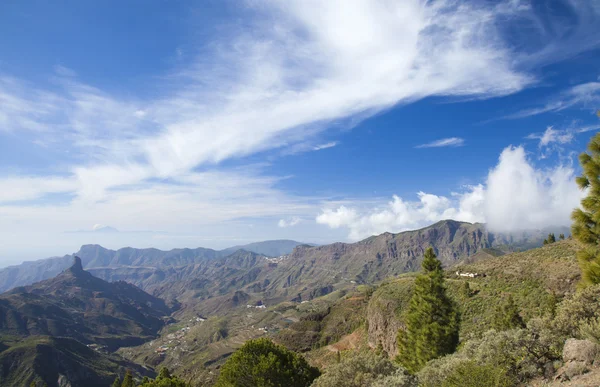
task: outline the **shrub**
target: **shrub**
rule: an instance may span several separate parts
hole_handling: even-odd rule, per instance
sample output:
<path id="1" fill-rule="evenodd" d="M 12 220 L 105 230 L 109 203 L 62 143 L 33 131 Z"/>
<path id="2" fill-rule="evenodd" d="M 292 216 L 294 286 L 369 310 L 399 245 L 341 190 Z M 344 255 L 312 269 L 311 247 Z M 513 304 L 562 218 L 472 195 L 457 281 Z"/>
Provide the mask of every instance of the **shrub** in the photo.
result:
<path id="1" fill-rule="evenodd" d="M 481 338 L 473 339 L 466 342 L 458 353 L 429 362 L 425 368 L 419 372 L 418 377 L 421 386 L 442 386 L 447 381 L 468 379 L 468 375 L 475 377 L 493 376 L 498 384 L 489 384 L 501 386 L 510 381 L 510 385 L 516 384 L 538 376 L 544 375 L 546 365 L 560 358 L 560 352 L 557 352 L 555 347 L 556 341 L 548 339 L 541 335 L 535 330 L 521 329 L 498 332 L 494 330 L 486 331 Z"/>
<path id="2" fill-rule="evenodd" d="M 187 387 L 190 385 L 185 382 L 177 377 L 170 374 L 169 370 L 166 368 L 162 368 L 159 373 L 158 377 L 155 380 L 151 380 L 145 377 L 142 383 L 139 387 Z"/>
<path id="3" fill-rule="evenodd" d="M 600 285 L 593 285 L 579 291 L 571 298 L 565 299 L 558 305 L 554 322 L 555 328 L 560 335 L 565 339 L 571 337 L 582 338 L 581 329 L 582 325 L 589 324 L 598 316 L 600 316 Z"/>
<path id="4" fill-rule="evenodd" d="M 585 320 L 581 322 L 580 327 L 580 335 L 584 338 L 594 342 L 600 345 L 600 318 L 596 317 L 596 318 Z"/>
<path id="5" fill-rule="evenodd" d="M 403 368 L 399 368 L 393 374 L 386 376 L 381 376 L 372 383 L 370 387 L 417 387 L 418 385 L 416 377 L 411 375 Z"/>
<path id="6" fill-rule="evenodd" d="M 440 387 L 444 382 L 454 371 L 454 370 L 464 363 L 472 362 L 470 360 L 457 354 L 454 354 L 430 361 L 417 375 L 418 378 L 419 386 L 426 387 Z"/>
<path id="7" fill-rule="evenodd" d="M 525 325 L 519 313 L 518 308 L 510 294 L 504 301 L 495 310 L 492 324 L 493 328 L 499 331 L 512 329 L 519 328 L 523 328 Z"/>
<path id="8" fill-rule="evenodd" d="M 515 385 L 514 381 L 510 378 L 502 368 L 494 365 L 479 365 L 472 361 L 467 361 L 458 364 L 441 384 L 442 387 L 510 387 Z"/>
<path id="9" fill-rule="evenodd" d="M 396 375 L 396 372 L 407 372 L 403 369 L 399 369 L 388 359 L 377 355 L 371 352 L 362 352 L 342 360 L 340 363 L 332 365 L 317 379 L 313 382 L 313 387 L 359 387 L 370 386 L 376 381 L 381 378 Z"/>
<path id="10" fill-rule="evenodd" d="M 543 375 L 545 364 L 557 359 L 557 353 L 547 343 L 540 341 L 536 333 L 527 329 L 516 329 L 502 332 L 491 330 L 485 333 L 481 338 L 468 341 L 460 351 L 461 355 L 481 365 L 493 365 L 501 367 L 505 370 L 508 376 L 520 381 L 524 381 L 536 376 Z"/>
<path id="11" fill-rule="evenodd" d="M 309 365 L 303 357 L 279 345 L 274 344 L 271 340 L 264 338 L 248 341 L 229 358 L 222 368 L 216 386 L 223 387 L 251 386 L 262 387 L 298 387 L 309 386 L 320 373 L 318 369 Z"/>

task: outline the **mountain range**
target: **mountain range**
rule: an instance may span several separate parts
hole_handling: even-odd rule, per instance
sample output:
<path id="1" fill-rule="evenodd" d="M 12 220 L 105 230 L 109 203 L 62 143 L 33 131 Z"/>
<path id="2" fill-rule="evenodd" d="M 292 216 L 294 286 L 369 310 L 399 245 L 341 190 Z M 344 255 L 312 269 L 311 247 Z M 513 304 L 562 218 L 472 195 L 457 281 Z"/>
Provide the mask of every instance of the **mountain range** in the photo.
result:
<path id="1" fill-rule="evenodd" d="M 201 263 L 211 259 L 225 257 L 240 249 L 271 257 L 275 257 L 289 253 L 296 247 L 304 243 L 288 240 L 271 240 L 232 247 L 220 251 L 206 248 L 185 249 L 175 249 L 164 251 L 152 248 L 137 249 L 128 247 L 117 250 L 110 250 L 98 245 L 83 245 L 78 252 L 60 257 L 56 257 L 24 262 L 20 264 L 0 269 L 0 293 L 18 286 L 29 285 L 36 282 L 53 277 L 70 266 L 74 256 L 81 257 L 83 268 L 111 268 L 132 267 L 141 268 L 145 267 L 152 268 L 160 268 Z"/>
<path id="2" fill-rule="evenodd" d="M 294 281 L 300 267 L 305 273 L 311 263 L 302 261 L 306 258 L 320 260 L 318 266 L 325 270 L 339 270 L 334 263 L 343 255 L 345 257 L 339 264 L 345 268 L 340 272 L 345 277 L 361 281 L 413 270 L 419 265 L 418 259 L 425 247 L 430 245 L 436 248 L 443 262 L 447 264 L 472 255 L 483 249 L 494 248 L 503 252 L 538 247 L 549 232 L 569 234 L 566 227 L 507 234 L 489 232 L 481 222 L 473 224 L 446 220 L 420 230 L 403 232 L 398 234 L 386 233 L 355 243 L 337 243 L 321 246 L 306 244 L 290 240 L 272 240 L 231 247 L 220 251 L 206 248 L 162 250 L 152 248 L 138 249 L 129 247 L 116 250 L 110 250 L 98 245 L 85 245 L 74 254 L 26 262 L 0 270 L 0 292 L 53 277 L 68 267 L 76 255 L 81 258 L 83 267 L 106 280 L 124 280 L 135 284 L 146 290 L 154 288 L 164 280 L 189 277 L 198 273 L 213 273 L 212 268 L 227 266 L 227 257 L 234 254 L 243 255 L 243 251 L 270 258 L 283 256 L 279 266 L 283 266 L 275 276 L 281 277 L 281 272 L 291 272 L 283 279 L 277 277 L 275 282 L 289 281 L 288 286 Z M 265 283 L 253 286 L 264 288 L 270 286 Z M 273 264 L 273 260 L 267 262 L 264 258 L 258 262 Z M 266 277 L 270 285 L 275 280 Z M 291 259 L 294 263 L 290 268 L 290 262 L 283 263 Z M 388 275 L 386 268 L 392 270 Z M 227 276 L 234 275 L 230 271 Z M 297 262 L 303 262 L 298 267 Z"/>

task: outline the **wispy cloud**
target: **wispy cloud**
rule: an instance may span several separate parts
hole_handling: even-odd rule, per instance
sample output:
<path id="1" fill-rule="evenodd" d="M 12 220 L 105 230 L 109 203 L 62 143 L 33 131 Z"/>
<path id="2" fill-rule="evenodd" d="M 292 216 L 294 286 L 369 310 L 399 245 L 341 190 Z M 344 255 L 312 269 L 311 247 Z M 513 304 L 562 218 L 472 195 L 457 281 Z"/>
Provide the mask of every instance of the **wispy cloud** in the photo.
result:
<path id="1" fill-rule="evenodd" d="M 340 142 L 334 141 L 326 143 L 317 145 L 312 148 L 316 151 L 330 148 L 337 146 L 339 143 Z"/>
<path id="2" fill-rule="evenodd" d="M 119 98 L 87 85 L 70 75 L 58 79 L 58 91 L 41 90 L 18 81 L 7 81 L 0 85 L 0 94 L 12 103 L 0 104 L 0 117 L 4 118 L 3 130 L 38 130 L 39 137 L 49 142 L 66 139 L 56 147 L 67 146 L 87 160 L 66 170 L 76 182 L 78 199 L 93 202 L 104 200 L 110 190 L 134 187 L 151 179 L 175 178 L 199 166 L 209 166 L 227 159 L 238 158 L 271 149 L 291 147 L 303 143 L 325 129 L 330 122 L 369 116 L 393 105 L 435 95 L 492 97 L 518 91 L 531 82 L 531 77 L 513 67 L 510 50 L 496 43 L 502 38 L 493 19 L 509 17 L 510 11 L 472 6 L 433 5 L 416 1 L 396 3 L 360 2 L 326 2 L 316 6 L 303 2 L 269 3 L 275 7 L 266 9 L 264 29 L 247 30 L 230 40 L 220 41 L 210 60 L 203 58 L 185 70 L 172 75 L 162 97 L 152 100 Z"/>
<path id="3" fill-rule="evenodd" d="M 585 108 L 594 111 L 600 103 L 600 82 L 590 82 L 578 85 L 571 88 L 550 100 L 544 106 L 528 109 L 503 117 L 505 119 L 517 119 L 541 114 L 549 112 L 558 112 L 573 107 Z"/>
<path id="4" fill-rule="evenodd" d="M 447 138 L 432 141 L 432 142 L 415 146 L 415 148 L 427 148 L 448 147 L 457 147 L 465 145 L 465 140 L 461 138 L 455 137 Z"/>
<path id="5" fill-rule="evenodd" d="M 283 228 L 292 227 L 297 225 L 301 223 L 302 219 L 296 216 L 289 219 L 280 219 L 278 223 L 278 227 Z"/>
<path id="6" fill-rule="evenodd" d="M 553 143 L 564 144 L 570 143 L 574 138 L 574 132 L 570 130 L 558 130 L 550 126 L 542 133 L 534 133 L 530 134 L 525 138 L 530 139 L 535 139 L 539 140 L 539 147 L 545 147 Z"/>

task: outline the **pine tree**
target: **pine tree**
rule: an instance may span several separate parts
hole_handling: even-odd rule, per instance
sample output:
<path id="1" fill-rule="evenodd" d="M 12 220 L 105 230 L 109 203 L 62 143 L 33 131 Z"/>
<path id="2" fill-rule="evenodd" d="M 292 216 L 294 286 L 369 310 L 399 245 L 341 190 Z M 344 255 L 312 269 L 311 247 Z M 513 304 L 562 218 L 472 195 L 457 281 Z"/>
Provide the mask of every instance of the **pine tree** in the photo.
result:
<path id="1" fill-rule="evenodd" d="M 135 385 L 133 379 L 132 374 L 130 370 L 127 370 L 126 374 L 121 385 L 121 387 L 135 387 Z"/>
<path id="2" fill-rule="evenodd" d="M 116 376 L 116 377 L 112 385 L 112 387 L 121 387 L 121 381 L 119 377 L 120 376 Z"/>
<path id="3" fill-rule="evenodd" d="M 158 379 L 170 379 L 171 377 L 170 371 L 166 367 L 162 367 L 157 378 Z"/>
<path id="4" fill-rule="evenodd" d="M 564 240 L 565 238 L 565 236 L 562 232 L 560 235 L 559 233 L 559 238 L 560 240 Z"/>
<path id="5" fill-rule="evenodd" d="M 577 254 L 578 261 L 582 272 L 582 283 L 584 286 L 600 283 L 600 250 L 599 248 L 600 238 L 600 133 L 594 136 L 590 141 L 588 145 L 588 153 L 582 153 L 579 158 L 584 173 L 576 179 L 580 188 L 588 190 L 587 195 L 581 202 L 581 207 L 574 210 L 572 214 L 573 223 L 571 228 L 573 237 L 583 244 L 584 248 L 580 250 Z"/>
<path id="6" fill-rule="evenodd" d="M 556 239 L 554 233 L 550 233 L 548 236 L 548 242 L 549 244 L 557 242 L 556 241 Z"/>
<path id="7" fill-rule="evenodd" d="M 517 306 L 514 301 L 513 297 L 509 294 L 506 298 L 503 303 L 496 308 L 494 315 L 494 319 L 492 324 L 494 329 L 501 331 L 524 327 L 525 325 L 521 317 Z"/>
<path id="8" fill-rule="evenodd" d="M 441 263 L 436 257 L 432 248 L 428 248 L 425 253 L 421 273 L 417 276 L 405 323 L 407 329 L 399 331 L 398 338 L 399 353 L 398 359 L 403 366 L 413 373 L 419 371 L 428 361 L 454 352 L 458 343 L 459 317 L 456 304 L 447 296 L 444 281 L 444 276 Z"/>

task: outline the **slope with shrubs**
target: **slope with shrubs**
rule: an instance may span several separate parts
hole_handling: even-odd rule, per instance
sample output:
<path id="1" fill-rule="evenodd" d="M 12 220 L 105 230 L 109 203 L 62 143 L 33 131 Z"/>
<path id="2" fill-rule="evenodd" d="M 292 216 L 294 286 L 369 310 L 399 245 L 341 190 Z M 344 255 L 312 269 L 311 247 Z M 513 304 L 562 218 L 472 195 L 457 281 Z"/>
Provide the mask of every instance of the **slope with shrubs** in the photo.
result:
<path id="1" fill-rule="evenodd" d="M 458 302 L 461 315 L 460 340 L 478 336 L 494 326 L 495 305 L 502 304 L 509 295 L 513 298 L 521 316 L 525 322 L 552 312 L 562 298 L 574 292 L 580 275 L 575 255 L 578 249 L 578 243 L 569 239 L 525 252 L 505 255 L 451 268 L 446 272 L 448 290 L 453 298 Z M 398 354 L 396 339 L 397 332 L 404 327 L 403 323 L 414 284 L 414 274 L 408 274 L 384 282 L 374 293 L 369 303 L 367 312 L 368 320 L 369 344 L 374 347 L 381 346 L 391 357 Z M 472 278 L 456 276 L 457 271 L 464 273 L 475 273 L 480 276 Z"/>
<path id="2" fill-rule="evenodd" d="M 414 275 L 405 275 L 382 284 L 372 295 L 366 312 L 371 350 L 364 351 L 362 355 L 347 351 L 325 365 L 322 376 L 314 382 L 316 386 L 337 386 L 357 384 L 367 386 L 494 386 L 498 387 L 528 384 L 535 380 L 551 380 L 556 377 L 572 377 L 573 370 L 563 363 L 563 347 L 567 338 L 585 339 L 598 343 L 600 339 L 600 284 L 576 291 L 579 278 L 576 256 L 579 246 L 577 242 L 568 240 L 550 244 L 540 249 L 488 259 L 448 270 L 446 284 L 450 295 L 457 303 L 462 316 L 460 336 L 461 344 L 456 352 L 431 361 L 421 370 L 412 376 L 395 362 L 398 352 L 396 340 L 397 331 L 404 329 L 409 302 L 413 293 Z M 579 372 L 594 371 L 593 365 L 579 365 Z M 479 274 L 473 278 L 456 276 L 456 272 Z M 311 358 L 312 351 L 306 354 Z"/>

